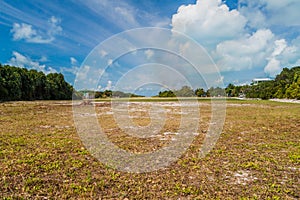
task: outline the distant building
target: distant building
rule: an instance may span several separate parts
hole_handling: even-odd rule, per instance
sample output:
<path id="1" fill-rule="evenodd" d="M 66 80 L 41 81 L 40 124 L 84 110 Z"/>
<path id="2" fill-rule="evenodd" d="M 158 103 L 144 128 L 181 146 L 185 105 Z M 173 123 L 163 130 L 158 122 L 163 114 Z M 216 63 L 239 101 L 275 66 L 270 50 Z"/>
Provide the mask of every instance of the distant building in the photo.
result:
<path id="1" fill-rule="evenodd" d="M 256 84 L 263 82 L 272 81 L 272 79 L 268 78 L 255 78 L 252 80 L 252 84 L 254 85 L 258 85 Z"/>

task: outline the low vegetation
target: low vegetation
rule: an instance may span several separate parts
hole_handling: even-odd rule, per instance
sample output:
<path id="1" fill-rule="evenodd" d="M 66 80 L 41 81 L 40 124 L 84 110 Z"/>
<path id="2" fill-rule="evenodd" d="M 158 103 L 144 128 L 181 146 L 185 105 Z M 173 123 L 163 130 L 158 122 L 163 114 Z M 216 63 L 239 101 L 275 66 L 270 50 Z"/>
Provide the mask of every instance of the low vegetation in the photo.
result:
<path id="1" fill-rule="evenodd" d="M 98 161 L 86 150 L 77 134 L 73 123 L 71 101 L 63 101 L 6 102 L 0 104 L 0 196 L 4 199 L 138 199 L 287 199 L 299 199 L 300 161 L 300 106 L 296 104 L 262 101 L 229 101 L 227 103 L 227 116 L 222 134 L 213 150 L 203 159 L 198 158 L 199 149 L 206 134 L 210 119 L 211 109 L 209 101 L 200 101 L 200 118 L 198 134 L 190 147 L 180 159 L 167 168 L 157 171 L 139 174 L 120 172 Z M 127 135 L 118 128 L 111 113 L 110 102 L 105 102 L 99 106 L 95 106 L 99 122 L 110 139 L 118 146 L 128 151 L 137 152 L 151 151 L 164 145 L 172 138 L 172 134 L 166 134 L 164 140 L 158 138 L 144 139 L 134 138 Z M 145 109 L 144 103 L 136 102 L 130 113 L 135 123 L 145 125 L 149 122 L 148 113 L 141 109 Z M 167 120 L 162 132 L 172 133 L 176 131 L 180 117 L 178 107 L 170 107 L 171 112 L 167 117 L 175 120 Z M 173 105 L 168 102 L 168 106 Z"/>

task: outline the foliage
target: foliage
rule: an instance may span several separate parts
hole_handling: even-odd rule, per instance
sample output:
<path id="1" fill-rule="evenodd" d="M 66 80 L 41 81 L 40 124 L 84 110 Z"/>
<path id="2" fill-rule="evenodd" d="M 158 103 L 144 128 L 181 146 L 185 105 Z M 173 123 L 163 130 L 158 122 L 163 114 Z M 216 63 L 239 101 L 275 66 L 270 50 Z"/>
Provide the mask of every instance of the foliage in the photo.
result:
<path id="1" fill-rule="evenodd" d="M 46 76 L 43 72 L 39 72 L 35 70 L 28 70 L 25 68 L 20 68 L 12 66 L 7 65 L 3 66 L 0 63 L 0 101 L 28 100 L 64 100 L 72 98 L 73 87 L 64 80 L 64 76 L 60 73 L 51 73 Z"/>
<path id="2" fill-rule="evenodd" d="M 176 97 L 176 96 L 173 91 L 169 90 L 167 90 L 165 91 L 159 92 L 158 97 Z"/>
<path id="3" fill-rule="evenodd" d="M 187 86 L 183 86 L 181 89 L 177 90 L 172 90 L 174 91 L 169 90 L 161 91 L 159 92 L 158 97 L 192 97 L 196 95 L 197 95 L 193 89 L 191 87 Z"/>
<path id="4" fill-rule="evenodd" d="M 229 84 L 225 89 L 227 96 L 233 97 L 237 97 L 242 95 L 248 98 L 259 98 L 264 99 L 277 98 L 300 99 L 300 67 L 295 67 L 290 69 L 284 68 L 280 74 L 276 76 L 275 80 L 272 81 L 262 82 L 256 85 L 233 86 L 233 84 Z"/>
<path id="5" fill-rule="evenodd" d="M 198 97 L 202 97 L 206 96 L 206 93 L 203 88 L 197 88 L 195 91 L 195 95 Z"/>
<path id="6" fill-rule="evenodd" d="M 195 97 L 193 96 L 200 97 L 211 97 L 209 96 L 215 97 L 222 96 L 226 96 L 225 90 L 219 87 L 213 88 L 215 87 L 212 87 L 206 91 L 202 88 L 198 88 L 195 90 L 188 86 L 183 86 L 181 89 L 172 91 L 170 90 L 163 91 L 159 92 L 158 97 Z"/>
<path id="7" fill-rule="evenodd" d="M 183 86 L 180 90 L 175 90 L 174 93 L 176 96 L 181 97 L 190 97 L 195 96 L 195 93 L 191 87 L 187 86 Z"/>
<path id="8" fill-rule="evenodd" d="M 143 96 L 130 93 L 127 93 L 120 91 L 104 90 L 106 91 L 92 91 L 87 90 L 83 91 L 78 92 L 82 94 L 83 95 L 80 96 L 84 96 L 83 94 L 88 93 L 89 93 L 90 97 L 88 98 L 110 98 L 112 97 L 117 98 L 134 97 L 143 97 Z"/>
<path id="9" fill-rule="evenodd" d="M 225 90 L 219 87 L 213 88 L 215 87 L 211 87 L 207 92 L 208 96 L 215 97 L 222 96 L 226 96 L 225 91 Z"/>
<path id="10" fill-rule="evenodd" d="M 110 90 L 106 90 L 102 92 L 100 91 L 95 92 L 95 98 L 105 98 L 112 97 L 113 92 Z"/>
<path id="11" fill-rule="evenodd" d="M 145 96 L 130 93 L 126 93 L 121 91 L 113 91 L 112 93 L 112 97 L 122 98 L 127 97 L 143 97 Z"/>

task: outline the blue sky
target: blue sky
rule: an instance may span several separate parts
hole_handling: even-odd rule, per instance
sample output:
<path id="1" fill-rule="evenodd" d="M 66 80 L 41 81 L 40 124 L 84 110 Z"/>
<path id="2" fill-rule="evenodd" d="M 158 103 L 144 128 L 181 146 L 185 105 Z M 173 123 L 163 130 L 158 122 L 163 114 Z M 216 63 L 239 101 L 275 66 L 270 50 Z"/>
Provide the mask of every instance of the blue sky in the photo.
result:
<path id="1" fill-rule="evenodd" d="M 72 85 L 75 78 L 83 61 L 96 46 L 110 37 L 123 31 L 135 28 L 150 27 L 161 27 L 181 32 L 192 38 L 206 49 L 218 67 L 225 85 L 229 83 L 240 84 L 248 83 L 255 77 L 274 77 L 284 67 L 289 67 L 300 65 L 300 11 L 300 0 L 229 0 L 225 1 L 217 0 L 166 0 L 162 1 L 158 0 L 71 0 L 67 1 L 53 0 L 49 1 L 31 0 L 0 0 L 0 63 L 40 70 L 46 73 L 55 72 L 62 72 Z M 127 66 L 122 66 L 125 62 L 112 61 L 117 66 L 112 74 L 98 85 L 103 89 L 113 88 L 118 78 L 114 74 L 123 73 Z M 147 56 L 152 55 L 150 51 L 145 52 Z"/>

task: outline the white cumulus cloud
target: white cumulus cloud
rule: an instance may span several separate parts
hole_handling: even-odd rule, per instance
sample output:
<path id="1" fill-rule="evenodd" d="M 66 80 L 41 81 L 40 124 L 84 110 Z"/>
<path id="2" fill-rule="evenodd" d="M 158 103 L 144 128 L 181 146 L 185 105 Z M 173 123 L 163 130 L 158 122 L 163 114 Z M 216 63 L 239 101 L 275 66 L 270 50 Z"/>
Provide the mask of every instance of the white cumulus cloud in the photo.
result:
<path id="1" fill-rule="evenodd" d="M 290 42 L 292 43 L 284 49 L 282 53 L 282 54 L 277 56 L 281 61 L 283 65 L 288 66 L 300 66 L 300 36 L 299 36 Z"/>
<path id="2" fill-rule="evenodd" d="M 216 50 L 214 54 L 214 58 L 216 59 L 218 65 L 222 71 L 238 70 L 246 69 L 250 69 L 255 66 L 263 66 L 266 61 L 266 56 L 271 53 L 272 50 L 270 49 L 273 45 L 274 35 L 269 29 L 262 29 L 264 30 L 259 30 L 251 35 L 247 35 L 241 39 L 225 41 L 217 45 Z"/>
<path id="3" fill-rule="evenodd" d="M 275 58 L 271 58 L 264 69 L 264 72 L 270 76 L 270 77 L 274 77 L 278 74 L 280 73 L 281 69 L 281 65 L 280 61 L 279 61 Z"/>
<path id="4" fill-rule="evenodd" d="M 285 49 L 287 47 L 287 43 L 286 43 L 285 39 L 279 39 L 281 40 L 276 40 L 275 42 L 275 46 L 276 46 L 272 54 L 273 57 L 280 55 Z"/>
<path id="5" fill-rule="evenodd" d="M 292 39 L 285 33 L 278 33 L 278 27 L 295 27 L 299 26 L 300 13 L 296 10 L 300 8 L 300 1 L 296 0 L 288 0 L 284 1 L 276 0 L 239 0 L 237 9 L 230 10 L 223 0 L 197 0 L 196 4 L 185 5 L 181 6 L 172 18 L 172 30 L 179 31 L 184 33 L 190 36 L 202 45 L 212 57 L 218 66 L 221 72 L 228 71 L 240 71 L 254 68 L 259 69 L 268 76 L 273 77 L 280 72 L 283 67 L 291 67 L 300 64 L 300 37 L 295 34 L 297 39 Z"/>
<path id="6" fill-rule="evenodd" d="M 35 37 L 37 33 L 36 32 L 36 31 L 32 29 L 32 26 L 27 24 L 22 23 L 22 24 L 15 23 L 14 25 L 13 23 L 13 29 L 11 31 L 13 34 L 13 40 L 16 40 L 27 39 Z"/>
<path id="7" fill-rule="evenodd" d="M 279 39 L 281 40 L 276 40 L 274 43 L 274 49 L 270 57 L 266 59 L 268 60 L 268 62 L 264 69 L 264 72 L 269 75 L 269 76 L 274 77 L 278 74 L 279 74 L 282 68 L 282 63 L 278 59 L 277 57 L 282 54 L 282 53 L 287 47 L 286 41 L 283 39 Z"/>
<path id="8" fill-rule="evenodd" d="M 53 16 L 48 20 L 48 29 L 46 32 L 39 30 L 34 29 L 30 24 L 23 23 L 19 24 L 20 23 L 14 23 L 11 32 L 13 35 L 13 40 L 17 41 L 20 40 L 25 40 L 26 42 L 33 43 L 50 43 L 54 40 L 56 35 L 62 32 L 62 27 L 58 24 L 60 24 L 60 19 Z"/>
<path id="9" fill-rule="evenodd" d="M 173 30 L 179 31 L 184 33 L 192 37 L 202 44 L 215 44 L 221 41 L 228 39 L 232 39 L 238 37 L 244 33 L 244 27 L 247 21 L 245 17 L 236 10 L 229 10 L 228 6 L 220 0 L 198 0 L 196 4 L 184 5 L 179 8 L 176 14 L 173 15 L 172 20 L 172 24 Z"/>
<path id="10" fill-rule="evenodd" d="M 51 67 L 45 67 L 47 66 L 36 61 L 34 61 L 30 58 L 26 56 L 21 54 L 21 53 L 14 51 L 13 53 L 13 57 L 10 59 L 9 64 L 14 66 L 31 69 L 35 69 L 35 70 L 44 72 L 46 74 L 52 73 L 56 73 L 57 71 Z"/>

